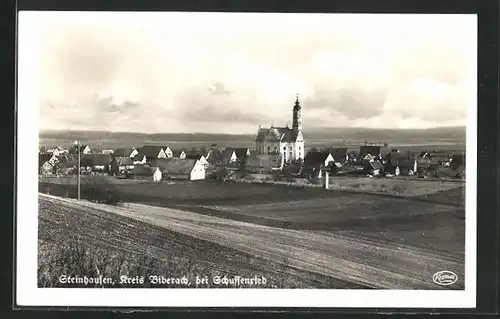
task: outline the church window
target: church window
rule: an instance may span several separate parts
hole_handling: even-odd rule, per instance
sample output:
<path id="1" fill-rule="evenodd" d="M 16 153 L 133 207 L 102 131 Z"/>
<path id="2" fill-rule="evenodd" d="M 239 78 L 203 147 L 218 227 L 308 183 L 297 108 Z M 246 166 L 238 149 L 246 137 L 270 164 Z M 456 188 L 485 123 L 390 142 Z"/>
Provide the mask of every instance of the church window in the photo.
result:
<path id="1" fill-rule="evenodd" d="M 283 150 L 286 151 L 286 146 L 285 147 L 284 145 Z"/>

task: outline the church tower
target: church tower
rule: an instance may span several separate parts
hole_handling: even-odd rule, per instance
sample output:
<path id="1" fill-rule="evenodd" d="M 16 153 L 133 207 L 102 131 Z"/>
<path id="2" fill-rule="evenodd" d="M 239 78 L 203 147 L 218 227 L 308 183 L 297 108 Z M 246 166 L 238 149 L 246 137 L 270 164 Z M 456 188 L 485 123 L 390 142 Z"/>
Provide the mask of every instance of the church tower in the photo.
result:
<path id="1" fill-rule="evenodd" d="M 292 127 L 294 132 L 297 132 L 302 131 L 302 125 L 301 110 L 301 106 L 299 100 L 298 95 L 297 93 L 295 104 L 293 110 L 293 125 Z"/>

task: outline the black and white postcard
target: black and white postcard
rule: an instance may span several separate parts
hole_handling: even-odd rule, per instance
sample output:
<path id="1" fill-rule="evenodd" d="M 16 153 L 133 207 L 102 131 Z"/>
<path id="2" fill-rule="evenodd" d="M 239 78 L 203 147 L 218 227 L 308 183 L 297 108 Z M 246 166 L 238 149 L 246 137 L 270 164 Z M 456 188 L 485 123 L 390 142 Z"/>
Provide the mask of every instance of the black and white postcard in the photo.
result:
<path id="1" fill-rule="evenodd" d="M 471 308 L 476 306 L 476 225 L 477 15 L 154 12 L 23 12 L 19 12 L 18 107 L 17 203 L 16 292 L 19 306 L 226 307 L 312 307 Z"/>

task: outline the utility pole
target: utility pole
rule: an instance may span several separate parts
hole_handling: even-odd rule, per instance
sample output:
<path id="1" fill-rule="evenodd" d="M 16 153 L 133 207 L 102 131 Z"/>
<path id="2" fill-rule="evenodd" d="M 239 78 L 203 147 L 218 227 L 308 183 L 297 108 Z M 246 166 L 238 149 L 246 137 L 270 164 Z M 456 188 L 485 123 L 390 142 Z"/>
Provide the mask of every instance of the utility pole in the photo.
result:
<path id="1" fill-rule="evenodd" d="M 80 153 L 80 146 L 79 141 L 75 141 L 75 145 L 77 146 L 78 152 L 78 162 L 77 169 L 78 167 L 77 180 L 77 200 L 80 201 L 80 174 L 81 170 Z"/>

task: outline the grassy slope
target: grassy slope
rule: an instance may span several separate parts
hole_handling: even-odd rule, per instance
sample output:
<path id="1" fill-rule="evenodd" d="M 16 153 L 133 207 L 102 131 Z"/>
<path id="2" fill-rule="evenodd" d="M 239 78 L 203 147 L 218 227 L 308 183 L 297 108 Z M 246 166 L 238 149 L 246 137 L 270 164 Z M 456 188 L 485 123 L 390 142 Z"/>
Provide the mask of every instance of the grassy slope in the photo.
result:
<path id="1" fill-rule="evenodd" d="M 115 277 L 125 274 L 130 276 L 141 275 L 162 274 L 168 276 L 188 276 L 192 281 L 195 275 L 212 276 L 218 274 L 248 276 L 258 275 L 268 278 L 267 287 L 314 288 L 360 288 L 361 286 L 314 273 L 295 269 L 285 264 L 279 264 L 246 253 L 138 221 L 106 212 L 98 208 L 84 207 L 79 204 L 40 194 L 39 201 L 39 286 L 53 287 L 58 286 L 57 277 L 61 274 L 94 276 L 98 273 Z"/>

